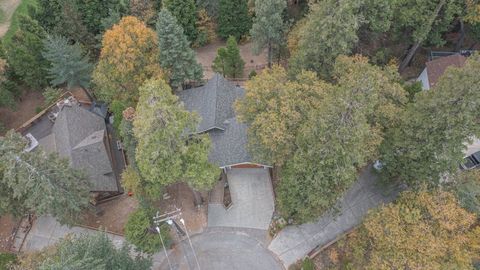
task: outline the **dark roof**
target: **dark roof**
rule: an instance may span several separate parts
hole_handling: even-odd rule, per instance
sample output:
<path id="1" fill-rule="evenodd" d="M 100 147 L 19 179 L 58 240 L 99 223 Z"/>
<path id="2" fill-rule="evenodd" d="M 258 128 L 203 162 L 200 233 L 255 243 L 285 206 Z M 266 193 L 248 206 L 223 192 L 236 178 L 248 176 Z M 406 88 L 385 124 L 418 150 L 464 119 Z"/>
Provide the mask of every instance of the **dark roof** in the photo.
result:
<path id="1" fill-rule="evenodd" d="M 187 110 L 197 112 L 201 118 L 200 124 L 197 128 L 197 132 L 204 132 L 213 129 L 224 129 L 224 123 L 227 119 L 234 118 L 235 114 L 233 107 L 235 100 L 239 97 L 244 95 L 244 90 L 241 88 L 236 86 L 218 74 L 215 74 L 213 78 L 208 81 L 206 85 L 196 88 L 188 89 L 178 93 L 179 98 L 184 104 Z"/>
<path id="2" fill-rule="evenodd" d="M 64 106 L 58 114 L 52 129 L 52 134 L 40 139 L 39 142 L 47 152 L 57 152 L 61 157 L 68 158 L 73 168 L 82 169 L 87 175 L 92 183 L 91 191 L 118 191 L 116 179 L 114 175 L 110 158 L 105 144 L 106 132 L 106 125 L 104 119 L 98 115 L 83 108 L 76 104 L 70 106 Z"/>
<path id="3" fill-rule="evenodd" d="M 464 65 L 466 61 L 466 57 L 460 54 L 456 54 L 448 56 L 441 57 L 426 63 L 428 79 L 430 88 L 433 88 L 440 78 L 444 73 L 449 66 L 460 67 Z"/>
<path id="4" fill-rule="evenodd" d="M 247 149 L 247 125 L 237 122 L 235 115 L 234 104 L 236 99 L 244 96 L 245 91 L 227 80 L 219 74 L 215 74 L 213 78 L 207 82 L 207 84 L 201 87 L 185 90 L 178 94 L 179 98 L 184 104 L 187 110 L 197 112 L 201 119 L 201 121 L 197 129 L 198 134 L 204 132 L 208 133 L 212 141 L 212 145 L 209 157 L 209 161 L 221 167 L 242 163 L 255 163 L 252 158 Z"/>

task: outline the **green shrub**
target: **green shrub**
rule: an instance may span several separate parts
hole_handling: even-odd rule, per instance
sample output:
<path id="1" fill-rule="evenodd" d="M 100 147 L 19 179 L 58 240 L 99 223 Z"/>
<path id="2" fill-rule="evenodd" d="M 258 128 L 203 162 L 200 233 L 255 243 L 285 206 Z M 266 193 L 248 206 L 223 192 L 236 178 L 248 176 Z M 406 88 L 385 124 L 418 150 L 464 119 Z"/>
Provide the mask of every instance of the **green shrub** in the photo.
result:
<path id="1" fill-rule="evenodd" d="M 255 70 L 251 70 L 248 76 L 249 79 L 251 79 L 257 75 L 257 72 Z"/>
<path id="2" fill-rule="evenodd" d="M 300 269 L 305 270 L 315 270 L 315 267 L 313 261 L 308 257 L 307 257 L 303 260 L 302 264 L 302 268 Z"/>
<path id="3" fill-rule="evenodd" d="M 32 10 L 36 10 L 38 4 L 37 0 L 22 0 L 21 2 L 14 12 L 11 18 L 11 22 L 9 27 L 7 31 L 2 39 L 5 43 L 8 43 L 18 29 L 19 22 L 18 20 L 21 15 L 25 15 L 30 16 L 32 12 Z"/>
<path id="4" fill-rule="evenodd" d="M 47 107 L 49 106 L 58 100 L 62 94 L 62 92 L 60 89 L 51 87 L 47 87 L 42 94 L 45 100 L 44 101 L 44 106 Z"/>
<path id="5" fill-rule="evenodd" d="M 404 89 L 406 90 L 408 94 L 408 98 L 410 102 L 413 102 L 416 94 L 422 91 L 423 90 L 422 85 L 422 83 L 418 81 L 415 82 L 411 84 L 408 84 L 404 85 Z"/>
<path id="6" fill-rule="evenodd" d="M 16 262 L 16 257 L 14 254 L 8 253 L 0 253 L 0 269 L 8 269 L 7 266 Z"/>
<path id="7" fill-rule="evenodd" d="M 129 216 L 127 223 L 125 226 L 125 237 L 127 241 L 133 245 L 139 250 L 146 253 L 152 254 L 161 250 L 162 246 L 160 235 L 151 231 L 155 227 L 152 221 L 152 217 L 154 216 L 154 211 L 150 209 L 144 208 L 139 208 Z M 163 224 L 160 228 L 161 234 L 166 248 L 170 248 L 171 240 L 169 233 L 169 228 L 167 224 Z"/>
<path id="8" fill-rule="evenodd" d="M 114 100 L 110 105 L 109 108 L 112 114 L 114 115 L 113 126 L 115 130 L 116 134 L 120 134 L 120 125 L 122 121 L 123 116 L 122 114 L 123 112 L 128 106 L 125 101 L 118 100 Z"/>

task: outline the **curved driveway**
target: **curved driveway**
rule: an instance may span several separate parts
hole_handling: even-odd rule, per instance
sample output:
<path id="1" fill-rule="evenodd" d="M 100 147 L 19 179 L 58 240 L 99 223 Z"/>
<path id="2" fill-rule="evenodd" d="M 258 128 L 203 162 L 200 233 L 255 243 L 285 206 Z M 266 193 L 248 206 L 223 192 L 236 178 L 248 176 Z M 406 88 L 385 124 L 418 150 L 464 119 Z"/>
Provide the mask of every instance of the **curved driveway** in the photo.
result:
<path id="1" fill-rule="evenodd" d="M 202 234 L 196 235 L 191 238 L 200 266 L 202 270 L 263 270 L 284 270 L 283 266 L 278 260 L 262 243 L 245 233 L 236 231 L 227 231 L 219 229 L 220 230 L 210 230 Z M 174 253 L 170 253 L 169 257 L 173 267 L 172 268 L 178 270 L 188 269 L 197 270 L 195 259 L 187 239 L 181 242 Z M 162 270 L 168 270 L 170 269 L 166 260 L 164 260 L 160 268 Z"/>

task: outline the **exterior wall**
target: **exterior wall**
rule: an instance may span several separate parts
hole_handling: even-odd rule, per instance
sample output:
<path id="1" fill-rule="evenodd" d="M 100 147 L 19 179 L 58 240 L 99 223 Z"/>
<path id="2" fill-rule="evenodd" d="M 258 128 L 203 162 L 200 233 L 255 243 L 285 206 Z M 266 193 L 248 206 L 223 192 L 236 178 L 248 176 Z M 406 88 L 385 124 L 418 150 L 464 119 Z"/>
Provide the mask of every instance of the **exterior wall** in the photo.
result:
<path id="1" fill-rule="evenodd" d="M 428 90 L 430 89 L 428 76 L 427 69 L 428 68 L 424 68 L 422 72 L 418 78 L 417 77 L 417 81 L 419 81 L 423 84 L 422 85 L 423 90 Z"/>

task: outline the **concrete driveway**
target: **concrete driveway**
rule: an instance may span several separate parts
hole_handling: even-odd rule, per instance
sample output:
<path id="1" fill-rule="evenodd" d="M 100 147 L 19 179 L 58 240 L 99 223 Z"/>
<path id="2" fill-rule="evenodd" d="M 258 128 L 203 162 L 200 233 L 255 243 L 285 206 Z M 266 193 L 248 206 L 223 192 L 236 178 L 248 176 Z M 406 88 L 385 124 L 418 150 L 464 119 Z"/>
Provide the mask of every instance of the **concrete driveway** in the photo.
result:
<path id="1" fill-rule="evenodd" d="M 232 206 L 226 210 L 222 203 L 210 203 L 208 207 L 208 227 L 231 227 L 248 228 L 264 230 L 268 229 L 274 210 L 274 201 L 273 190 L 270 178 L 269 171 L 265 169 L 250 169 L 232 169 L 227 171 L 227 178 L 229 185 L 232 202 Z"/>
<path id="2" fill-rule="evenodd" d="M 192 244 L 196 254 L 201 269 L 216 270 L 280 270 L 284 269 L 281 263 L 272 252 L 270 252 L 262 242 L 252 237 L 248 234 L 234 229 L 222 228 L 212 228 L 201 234 L 191 237 Z M 172 267 L 171 269 L 165 259 L 158 269 L 163 270 L 197 270 L 198 268 L 191 248 L 187 239 L 178 244 L 175 252 L 171 252 L 169 257 Z"/>

